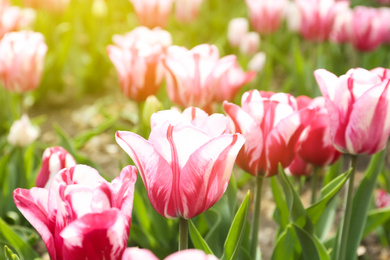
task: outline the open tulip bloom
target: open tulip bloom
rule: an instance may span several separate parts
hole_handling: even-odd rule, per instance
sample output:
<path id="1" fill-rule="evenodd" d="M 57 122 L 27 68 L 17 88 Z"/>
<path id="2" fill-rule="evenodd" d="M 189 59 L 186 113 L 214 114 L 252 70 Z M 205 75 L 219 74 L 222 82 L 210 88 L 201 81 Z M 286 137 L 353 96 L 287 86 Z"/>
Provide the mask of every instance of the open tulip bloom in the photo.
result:
<path id="1" fill-rule="evenodd" d="M 46 245 L 51 260 L 70 259 L 108 259 L 115 260 L 120 259 L 127 245 L 129 235 L 135 183 L 137 172 L 135 166 L 128 166 L 123 169 L 120 175 L 109 184 L 96 170 L 88 166 L 82 165 L 77 165 L 69 169 L 63 169 L 56 175 L 49 189 L 35 187 L 29 190 L 19 188 L 15 190 L 13 195 L 16 206 L 39 233 Z"/>
<path id="2" fill-rule="evenodd" d="M 116 138 L 118 143 L 133 160 L 139 170 L 152 205 L 159 214 L 169 219 L 180 217 L 186 219 L 190 219 L 200 214 L 210 208 L 221 198 L 227 187 L 236 157 L 245 140 L 241 134 L 224 134 L 216 136 L 208 131 L 213 125 L 217 128 L 221 121 L 211 119 L 200 127 L 187 121 L 172 123 L 168 121 L 155 119 L 160 115 L 154 114 L 155 122 L 148 141 L 133 132 L 117 131 Z M 191 108 L 195 120 L 197 114 L 203 116 L 197 109 Z"/>

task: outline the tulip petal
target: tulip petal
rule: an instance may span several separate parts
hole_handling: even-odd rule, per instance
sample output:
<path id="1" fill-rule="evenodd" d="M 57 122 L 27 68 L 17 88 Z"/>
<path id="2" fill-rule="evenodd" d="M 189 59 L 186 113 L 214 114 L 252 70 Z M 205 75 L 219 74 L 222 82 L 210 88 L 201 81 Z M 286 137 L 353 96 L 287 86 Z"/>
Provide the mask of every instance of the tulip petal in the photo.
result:
<path id="1" fill-rule="evenodd" d="M 132 248 L 127 248 L 122 256 L 122 260 L 141 260 L 139 259 L 146 260 L 159 260 L 151 251 L 147 249 L 143 249 L 135 247 L 130 247 Z"/>
<path id="2" fill-rule="evenodd" d="M 48 200 L 49 190 L 42 188 L 35 188 L 35 187 L 29 190 L 17 188 L 13 193 L 14 200 L 17 207 L 23 215 L 39 233 L 44 241 L 51 259 L 57 259 L 57 258 L 52 231 L 54 228 L 54 223 L 50 221 L 48 211 Z"/>
<path id="3" fill-rule="evenodd" d="M 181 198 L 177 200 L 182 204 L 179 206 L 181 214 L 184 218 L 189 219 L 201 213 L 209 208 L 218 201 L 226 190 L 237 154 L 245 142 L 244 136 L 235 134 L 236 135 L 224 135 L 213 139 L 196 150 L 190 157 L 188 161 L 181 171 L 179 188 L 180 190 L 179 195 Z"/>
<path id="4" fill-rule="evenodd" d="M 217 260 L 218 258 L 213 255 L 208 255 L 204 252 L 200 250 L 194 249 L 188 249 L 186 250 L 180 251 L 172 254 L 165 258 L 164 260 L 184 260 L 182 259 L 189 260 Z"/>

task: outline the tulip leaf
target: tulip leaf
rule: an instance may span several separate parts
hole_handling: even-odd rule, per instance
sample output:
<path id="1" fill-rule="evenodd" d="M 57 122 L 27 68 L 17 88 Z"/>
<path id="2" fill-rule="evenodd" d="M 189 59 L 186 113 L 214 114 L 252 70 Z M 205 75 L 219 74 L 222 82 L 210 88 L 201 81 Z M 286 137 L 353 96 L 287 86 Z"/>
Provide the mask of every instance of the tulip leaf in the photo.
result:
<path id="1" fill-rule="evenodd" d="M 0 220 L 0 231 L 4 236 L 7 241 L 13 246 L 22 260 L 25 259 L 34 259 L 38 257 L 38 256 L 34 251 L 23 239 L 19 237 L 17 233 L 16 233 L 8 226 L 6 222 L 5 223 L 1 217 Z"/>
<path id="2" fill-rule="evenodd" d="M 298 241 L 294 233 L 294 229 L 290 223 L 282 233 L 281 233 L 276 241 L 276 244 L 273 251 L 271 259 L 273 260 L 277 260 L 281 259 L 286 260 L 292 260 L 294 255 L 294 245 L 296 245 Z"/>
<path id="3" fill-rule="evenodd" d="M 196 227 L 190 219 L 189 221 L 189 233 L 192 241 L 196 249 L 200 249 L 207 253 L 205 254 L 210 254 L 214 255 L 214 254 L 210 248 L 207 243 L 203 238 L 199 232 Z"/>
<path id="4" fill-rule="evenodd" d="M 316 203 L 308 208 L 307 209 L 307 213 L 314 225 L 315 224 L 316 224 L 319 219 L 330 202 L 343 186 L 348 179 L 350 174 L 351 170 L 350 170 L 343 174 L 342 174 L 334 179 L 324 187 L 321 191 L 321 200 Z"/>
<path id="5" fill-rule="evenodd" d="M 302 245 L 302 251 L 304 258 L 304 259 L 311 260 L 329 260 L 330 258 L 323 244 L 315 237 L 311 235 L 306 231 L 300 227 L 294 224 L 293 225 L 296 233 L 301 245 Z"/>
<path id="6" fill-rule="evenodd" d="M 276 204 L 276 206 L 274 214 L 274 218 L 277 223 L 278 223 L 282 230 L 288 225 L 289 221 L 289 210 L 287 206 L 286 202 L 282 195 L 284 193 L 283 192 L 275 176 L 274 176 L 270 178 L 272 191 L 274 200 Z"/>
<path id="7" fill-rule="evenodd" d="M 357 189 L 353 198 L 352 211 L 349 230 L 347 240 L 346 255 L 350 256 L 354 260 L 357 256 L 356 252 L 362 237 L 366 223 L 367 215 L 374 191 L 378 177 L 380 173 L 383 168 L 385 156 L 385 149 L 372 157 L 368 170 L 367 170 L 363 179 Z"/>
<path id="8" fill-rule="evenodd" d="M 381 208 L 379 209 L 375 209 L 370 211 L 368 214 L 363 234 L 363 238 L 364 237 L 366 236 L 376 228 L 381 225 L 388 221 L 390 218 L 390 208 Z"/>
<path id="9" fill-rule="evenodd" d="M 5 258 L 7 260 L 20 260 L 20 259 L 17 255 L 13 253 L 11 249 L 8 249 L 10 248 L 6 245 L 4 246 Z"/>
<path id="10" fill-rule="evenodd" d="M 242 239 L 245 232 L 246 225 L 248 212 L 249 208 L 249 200 L 250 202 L 249 196 L 250 192 L 248 191 L 244 200 L 243 201 L 236 214 L 229 230 L 229 232 L 224 245 L 224 255 L 226 260 L 230 260 L 235 259 L 238 257 L 241 246 Z"/>

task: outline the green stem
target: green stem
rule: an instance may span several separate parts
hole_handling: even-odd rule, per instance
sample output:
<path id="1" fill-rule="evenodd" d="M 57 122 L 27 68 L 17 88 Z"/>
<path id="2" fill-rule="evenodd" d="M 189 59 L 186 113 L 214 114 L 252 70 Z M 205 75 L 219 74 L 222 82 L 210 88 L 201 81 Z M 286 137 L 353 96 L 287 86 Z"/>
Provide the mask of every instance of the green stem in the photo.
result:
<path id="1" fill-rule="evenodd" d="M 315 166 L 314 165 L 314 169 L 312 177 L 312 187 L 311 200 L 311 204 L 314 204 L 316 202 L 317 198 L 316 199 L 317 189 L 318 181 L 319 167 Z"/>
<path id="2" fill-rule="evenodd" d="M 252 259 L 256 259 L 256 255 L 258 243 L 258 236 L 260 220 L 261 199 L 262 186 L 263 182 L 264 176 L 259 174 L 257 177 L 254 206 L 255 206 L 253 218 L 251 244 L 251 253 Z"/>
<path id="3" fill-rule="evenodd" d="M 338 255 L 337 259 L 342 260 L 346 259 L 346 252 L 347 238 L 349 230 L 352 211 L 353 194 L 353 190 L 354 180 L 356 169 L 357 156 L 356 155 L 352 155 L 351 160 L 351 173 L 350 177 L 348 181 L 348 187 L 346 192 L 347 196 L 345 202 L 344 218 L 342 224 L 342 231 L 339 242 Z"/>
<path id="4" fill-rule="evenodd" d="M 184 219 L 185 218 L 180 218 L 179 221 L 179 251 L 183 250 L 188 249 L 188 220 Z"/>

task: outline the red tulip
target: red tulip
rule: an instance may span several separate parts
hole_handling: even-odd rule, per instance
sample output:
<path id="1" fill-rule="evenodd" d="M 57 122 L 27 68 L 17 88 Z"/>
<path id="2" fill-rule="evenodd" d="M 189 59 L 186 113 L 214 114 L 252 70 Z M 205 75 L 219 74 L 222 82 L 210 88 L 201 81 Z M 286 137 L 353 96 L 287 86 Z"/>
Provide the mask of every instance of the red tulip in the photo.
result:
<path id="1" fill-rule="evenodd" d="M 231 119 L 235 129 L 233 131 L 243 134 L 247 140 L 243 148 L 240 152 L 237 158 L 237 164 L 247 172 L 255 176 L 260 175 L 271 176 L 277 174 L 278 170 L 278 164 L 281 163 L 283 167 L 287 167 L 293 159 L 296 143 L 302 131 L 310 121 L 309 119 L 314 116 L 315 112 L 311 109 L 304 109 L 297 112 L 297 104 L 295 98 L 289 94 L 268 92 L 261 92 L 254 90 L 245 93 L 242 97 L 242 107 L 224 101 L 223 106 L 226 113 Z"/>
<path id="2" fill-rule="evenodd" d="M 152 30 L 145 27 L 138 27 L 124 36 L 116 35 L 113 38 L 115 45 L 111 45 L 107 46 L 107 52 L 109 57 L 115 66 L 117 70 L 123 94 L 128 98 L 134 99 L 139 102 L 145 101 L 148 96 L 156 94 L 160 87 L 164 76 L 164 69 L 161 63 L 167 48 L 171 43 L 171 35 L 166 31 L 156 28 Z"/>
<path id="3" fill-rule="evenodd" d="M 390 94 L 389 86 L 390 80 L 390 69 L 379 68 L 369 71 L 359 68 L 349 70 L 346 74 L 339 77 L 323 69 L 316 70 L 314 74 L 321 91 L 326 101 L 326 106 L 329 112 L 330 117 L 330 136 L 336 148 L 344 153 L 357 154 L 374 154 L 385 148 L 388 139 L 390 134 Z"/>
<path id="4" fill-rule="evenodd" d="M 217 258 L 213 255 L 208 255 L 203 252 L 203 251 L 195 249 L 187 249 L 185 250 L 179 251 L 172 254 L 166 257 L 164 260 L 216 260 L 219 258 Z M 150 250 L 146 249 L 134 248 L 127 248 L 124 253 L 121 260 L 158 260 L 158 259 Z"/>
<path id="5" fill-rule="evenodd" d="M 69 168 L 77 164 L 76 163 L 72 155 L 67 152 L 64 148 L 58 146 L 56 147 L 50 147 L 44 150 L 42 161 L 42 165 L 40 170 L 36 179 L 36 187 L 40 187 L 49 188 L 53 179 L 58 172 L 64 168 Z"/>
<path id="6" fill-rule="evenodd" d="M 29 31 L 20 31 L 18 32 L 11 32 L 6 34 L 0 42 L 0 74 L 1 80 L 5 88 L 10 91 L 21 93 L 37 88 L 41 80 L 47 47 L 44 41 L 43 34 Z"/>
<path id="7" fill-rule="evenodd" d="M 303 160 L 300 156 L 296 154 L 296 155 L 292 161 L 286 169 L 285 169 L 288 174 L 295 176 L 309 176 L 312 174 L 313 170 L 313 165 Z"/>
<path id="8" fill-rule="evenodd" d="M 263 34 L 272 33 L 276 31 L 280 26 L 282 21 L 284 10 L 288 4 L 288 0 L 246 0 L 246 5 L 248 6 L 250 19 L 252 26 L 258 33 Z"/>
<path id="9" fill-rule="evenodd" d="M 142 25 L 152 28 L 159 26 L 160 27 L 165 27 L 168 21 L 170 13 L 172 8 L 173 0 L 129 0 L 133 5 L 135 11 L 139 22 Z"/>
<path id="10" fill-rule="evenodd" d="M 134 186 L 137 174 L 135 167 L 129 166 L 123 169 L 120 175 L 109 184 L 96 170 L 90 167 L 82 165 L 77 165 L 69 169 L 63 169 L 56 175 L 49 189 L 35 187 L 29 190 L 17 188 L 13 193 L 15 204 L 26 218 L 38 231 L 46 245 L 51 260 L 70 259 L 120 259 L 127 245 L 130 227 Z"/>
<path id="11" fill-rule="evenodd" d="M 140 173 L 147 191 L 150 202 L 157 212 L 167 218 L 181 217 L 188 219 L 195 217 L 208 209 L 218 201 L 226 190 L 231 174 L 235 159 L 244 142 L 244 137 L 238 134 L 224 134 L 220 135 L 212 128 L 221 129 L 222 133 L 226 132 L 227 119 L 211 116 L 207 119 L 198 109 L 190 108 L 184 115 L 175 122 L 160 120 L 159 115 L 166 119 L 166 115 L 157 113 L 152 116 L 152 129 L 148 140 L 130 132 L 118 131 L 116 135 L 117 142 L 134 161 Z M 222 128 L 219 124 L 224 121 Z M 191 120 L 187 119 L 191 113 Z"/>

